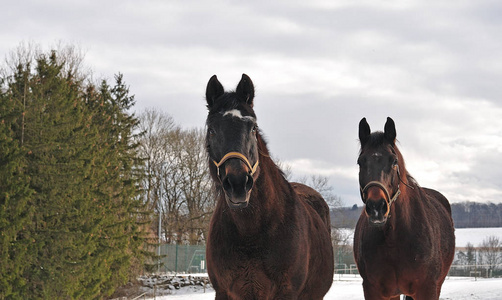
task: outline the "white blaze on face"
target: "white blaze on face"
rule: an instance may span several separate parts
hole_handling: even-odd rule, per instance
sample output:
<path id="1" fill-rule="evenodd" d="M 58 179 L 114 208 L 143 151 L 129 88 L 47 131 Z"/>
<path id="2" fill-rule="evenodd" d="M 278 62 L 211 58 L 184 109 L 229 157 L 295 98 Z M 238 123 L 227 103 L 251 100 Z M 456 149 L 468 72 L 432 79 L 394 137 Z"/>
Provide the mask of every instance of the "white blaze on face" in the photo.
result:
<path id="1" fill-rule="evenodd" d="M 232 109 L 224 113 L 223 116 L 225 116 L 230 115 L 230 116 L 238 118 L 244 120 L 248 120 L 255 121 L 255 118 L 254 118 L 250 116 L 242 116 L 242 112 L 236 109 Z"/>

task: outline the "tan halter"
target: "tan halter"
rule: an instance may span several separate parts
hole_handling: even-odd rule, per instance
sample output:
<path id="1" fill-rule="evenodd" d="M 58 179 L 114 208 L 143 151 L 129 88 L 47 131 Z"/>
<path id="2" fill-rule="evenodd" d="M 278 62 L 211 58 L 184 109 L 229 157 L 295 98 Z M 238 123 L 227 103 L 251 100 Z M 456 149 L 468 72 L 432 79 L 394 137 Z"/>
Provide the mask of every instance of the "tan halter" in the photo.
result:
<path id="1" fill-rule="evenodd" d="M 364 203 L 366 202 L 365 197 L 366 194 L 369 188 L 373 186 L 376 186 L 383 190 L 386 196 L 385 200 L 388 204 L 387 209 L 387 213 L 386 211 L 385 216 L 388 216 L 390 212 L 390 209 L 392 205 L 397 199 L 401 193 L 400 188 L 400 182 L 404 183 L 403 184 L 411 189 L 415 188 L 404 182 L 401 178 L 401 176 L 399 170 L 399 166 L 397 166 L 397 170 L 396 168 L 398 179 L 397 190 L 393 197 L 391 198 L 389 193 L 387 189 L 383 184 L 378 181 L 372 181 L 367 184 L 364 188 L 360 187 L 360 188 L 362 199 Z"/>
<path id="2" fill-rule="evenodd" d="M 249 174 L 253 176 L 256 171 L 259 163 L 258 159 L 256 162 L 253 167 L 251 164 L 247 158 L 247 157 L 242 154 L 238 152 L 228 152 L 219 162 L 213 161 L 217 168 L 217 174 L 219 178 L 219 167 L 223 165 L 228 159 L 235 158 L 239 159 L 244 162 L 249 169 Z"/>
<path id="3" fill-rule="evenodd" d="M 383 215 L 386 217 L 389 215 L 391 206 L 397 199 L 401 193 L 399 186 L 399 182 L 398 184 L 398 188 L 396 192 L 392 198 L 391 198 L 389 193 L 387 189 L 383 184 L 378 181 L 370 181 L 364 188 L 360 188 L 362 195 L 364 203 L 365 201 L 365 195 L 366 195 L 369 188 L 375 186 L 379 188 L 384 192 L 386 196 L 385 200 L 387 203 L 387 209 L 385 214 Z"/>

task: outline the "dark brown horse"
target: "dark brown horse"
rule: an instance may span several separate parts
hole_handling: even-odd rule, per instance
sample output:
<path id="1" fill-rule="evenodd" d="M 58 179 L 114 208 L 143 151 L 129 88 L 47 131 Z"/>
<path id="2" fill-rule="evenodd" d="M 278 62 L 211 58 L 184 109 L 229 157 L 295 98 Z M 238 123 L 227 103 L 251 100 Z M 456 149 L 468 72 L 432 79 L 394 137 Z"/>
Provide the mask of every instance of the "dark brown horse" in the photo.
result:
<path id="1" fill-rule="evenodd" d="M 449 202 L 443 195 L 434 190 L 420 187 L 406 170 L 403 158 L 395 143 L 396 133 L 394 121 L 388 118 L 383 132 L 371 133 L 370 128 L 364 117 L 359 124 L 359 137 L 361 144 L 361 151 L 358 159 L 360 192 L 363 201 L 366 205 L 357 224 L 354 237 L 354 256 L 363 281 L 365 299 L 399 299 L 400 294 L 407 295 L 407 299 L 424 300 L 439 300 L 440 291 L 453 259 L 455 244 L 454 230 Z"/>
<path id="2" fill-rule="evenodd" d="M 225 92 L 217 77 L 213 76 L 207 85 L 206 98 L 209 112 L 207 120 L 207 145 L 210 172 L 216 185 L 217 204 L 211 220 L 206 252 L 209 277 L 216 291 L 216 299 L 322 299 L 332 285 L 334 264 L 330 233 L 329 209 L 321 195 L 309 187 L 299 184 L 290 184 L 270 157 L 266 144 L 257 127 L 257 119 L 253 109 L 254 87 L 249 77 L 243 74 L 235 92 Z"/>

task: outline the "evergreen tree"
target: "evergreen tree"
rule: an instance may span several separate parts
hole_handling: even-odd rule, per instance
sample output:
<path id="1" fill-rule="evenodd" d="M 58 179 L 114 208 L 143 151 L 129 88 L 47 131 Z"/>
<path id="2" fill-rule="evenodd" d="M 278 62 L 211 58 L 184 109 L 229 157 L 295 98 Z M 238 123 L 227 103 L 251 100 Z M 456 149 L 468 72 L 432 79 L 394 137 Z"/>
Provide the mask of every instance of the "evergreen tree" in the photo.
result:
<path id="1" fill-rule="evenodd" d="M 22 148 L 13 131 L 16 127 L 19 115 L 19 106 L 11 95 L 4 91 L 4 83 L 3 80 L 0 84 L 0 299 L 9 298 L 19 298 L 27 288 L 27 282 L 23 279 L 23 275 L 31 259 L 29 249 L 32 243 L 28 229 L 32 210 L 28 204 L 28 200 L 31 193 L 27 177 L 24 173 L 25 161 Z"/>
<path id="2" fill-rule="evenodd" d="M 96 111 L 92 121 L 92 126 L 96 128 L 96 148 L 99 152 L 94 156 L 93 167 L 96 178 L 94 187 L 91 191 L 99 209 L 98 214 L 107 216 L 100 221 L 100 230 L 95 253 L 101 257 L 100 262 L 104 262 L 108 272 L 102 274 L 103 283 L 101 292 L 107 295 L 111 294 L 116 286 L 125 284 L 130 274 L 129 268 L 136 258 L 145 255 L 142 246 L 146 241 L 143 232 L 144 227 L 142 221 L 148 222 L 140 196 L 139 182 L 142 171 L 141 162 L 138 158 L 137 149 L 133 132 L 138 123 L 137 119 L 127 112 L 134 103 L 134 98 L 128 94 L 128 89 L 122 81 L 122 75 L 117 75 L 116 84 L 113 88 L 103 81 L 92 105 Z M 95 268 L 103 268 L 96 264 Z M 123 248 L 127 251 L 117 251 Z"/>
<path id="3" fill-rule="evenodd" d="M 6 142 L 0 144 L 1 163 L 6 165 L 0 172 L 0 227 L 2 231 L 0 254 L 2 259 L 0 279 L 0 297 L 59 299 L 93 299 L 112 294 L 115 289 L 129 280 L 131 264 L 143 261 L 144 253 L 141 245 L 145 242 L 141 220 L 146 218 L 141 204 L 139 184 L 142 163 L 137 158 L 134 131 L 138 121 L 128 111 L 135 103 L 120 75 L 116 77 L 116 85 L 112 88 L 104 81 L 98 89 L 92 84 L 84 84 L 85 78 L 78 78 L 78 69 L 68 65 L 68 58 L 58 56 L 56 50 L 49 53 L 35 55 L 34 70 L 29 69 L 31 62 L 18 67 L 17 72 L 10 77 L 6 92 L 1 95 L 0 112 L 0 138 Z"/>
<path id="4" fill-rule="evenodd" d="M 64 62 L 59 61 L 54 51 L 47 55 L 41 55 L 37 58 L 35 72 L 31 78 L 29 100 L 26 105 L 24 144 L 28 151 L 27 171 L 31 179 L 30 186 L 35 192 L 31 200 L 31 205 L 37 209 L 32 222 L 32 235 L 36 248 L 33 254 L 34 260 L 30 271 L 26 276 L 31 284 L 31 292 L 38 297 L 56 299 L 65 295 L 73 295 L 80 289 L 78 278 L 85 275 L 85 266 L 81 263 L 87 248 L 81 226 L 87 221 L 86 206 L 88 199 L 82 188 L 86 170 L 83 166 L 85 155 L 84 137 L 86 128 L 83 124 L 85 110 L 79 99 L 80 82 L 76 80 L 72 73 L 63 73 Z"/>

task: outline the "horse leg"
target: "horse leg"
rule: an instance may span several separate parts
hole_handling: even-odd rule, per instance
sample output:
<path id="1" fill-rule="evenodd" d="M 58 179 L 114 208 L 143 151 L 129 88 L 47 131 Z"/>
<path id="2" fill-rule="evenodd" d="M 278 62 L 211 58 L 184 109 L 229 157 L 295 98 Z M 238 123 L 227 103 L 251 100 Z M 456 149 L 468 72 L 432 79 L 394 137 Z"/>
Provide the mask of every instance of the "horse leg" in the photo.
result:
<path id="1" fill-rule="evenodd" d="M 288 300 L 293 299 L 318 300 L 307 295 L 304 294 L 306 293 L 301 293 L 299 296 L 298 293 L 293 291 L 290 286 L 286 286 L 288 287 L 284 287 L 275 293 L 275 295 L 268 295 L 270 296 L 274 296 L 270 298 L 273 298 L 275 300 Z M 319 299 L 319 300 L 323 300 L 321 299 L 323 298 Z"/>
<path id="2" fill-rule="evenodd" d="M 417 300 L 438 300 L 439 298 L 439 294 L 438 294 L 436 286 L 435 285 L 433 286 L 425 286 L 421 288 L 417 291 L 414 299 Z"/>
<path id="3" fill-rule="evenodd" d="M 216 291 L 215 300 L 228 300 L 230 299 L 227 294 L 226 292 L 222 291 Z"/>
<path id="4" fill-rule="evenodd" d="M 377 288 L 376 290 L 373 285 L 369 284 L 365 281 L 363 281 L 363 285 L 364 297 L 365 300 L 390 300 L 388 297 L 384 297 Z M 392 300 L 396 300 L 394 299 L 393 299 Z"/>
<path id="5" fill-rule="evenodd" d="M 446 278 L 446 274 L 444 278 L 443 276 L 442 280 L 441 278 L 437 284 L 437 289 L 436 287 L 437 293 L 438 298 L 439 298 L 441 291 L 442 286 Z"/>

